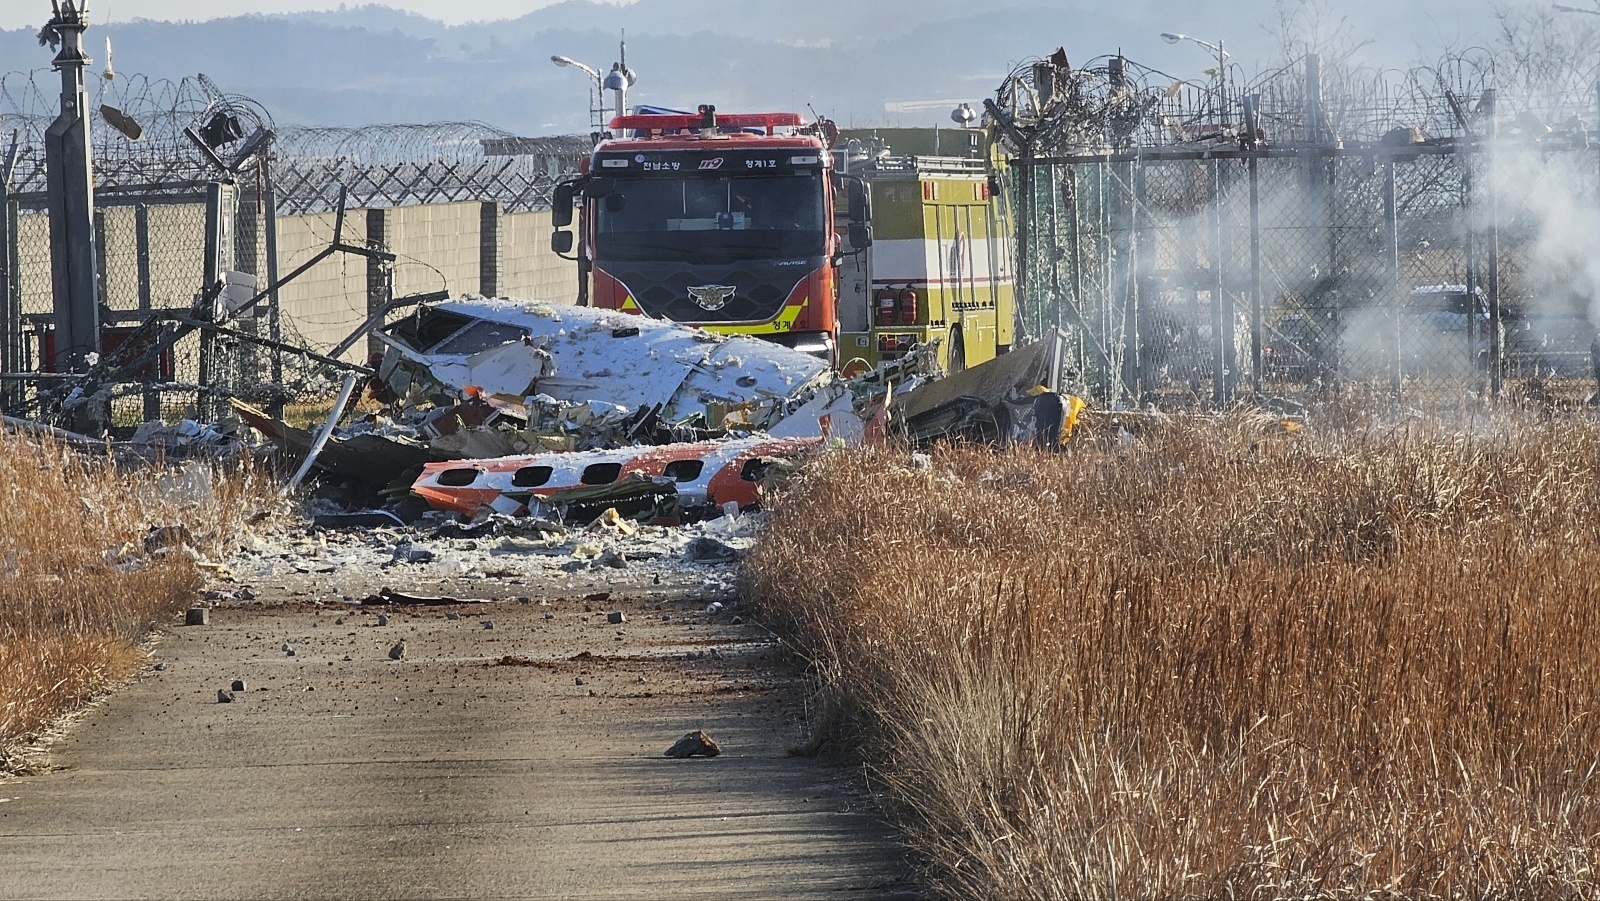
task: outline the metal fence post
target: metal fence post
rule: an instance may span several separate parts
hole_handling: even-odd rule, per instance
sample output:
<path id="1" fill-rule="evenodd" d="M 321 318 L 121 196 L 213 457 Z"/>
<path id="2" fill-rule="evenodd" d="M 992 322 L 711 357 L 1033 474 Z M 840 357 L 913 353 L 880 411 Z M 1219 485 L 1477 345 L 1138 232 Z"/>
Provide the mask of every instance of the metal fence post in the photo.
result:
<path id="1" fill-rule="evenodd" d="M 499 201 L 485 201 L 480 203 L 479 262 L 479 293 L 486 297 L 500 297 L 499 276 L 501 253 L 500 221 L 501 215 Z"/>
<path id="2" fill-rule="evenodd" d="M 1486 359 L 1491 403 L 1498 404 L 1502 389 L 1503 331 L 1499 287 L 1499 266 L 1500 260 L 1496 162 L 1497 158 L 1496 93 L 1492 88 L 1484 91 L 1483 100 L 1488 117 L 1487 129 L 1486 184 L 1488 210 L 1487 261 L 1487 294 L 1489 322 L 1489 332 Z M 1474 311 L 1469 316 L 1469 332 L 1476 326 L 1475 303 L 1468 306 Z"/>
<path id="3" fill-rule="evenodd" d="M 1386 261 L 1390 270 L 1392 297 L 1389 304 L 1390 327 L 1387 331 L 1385 345 L 1391 393 L 1397 401 L 1401 396 L 1403 377 L 1400 347 L 1400 313 L 1403 293 L 1398 246 L 1398 214 L 1396 198 L 1396 176 L 1397 158 L 1391 156 L 1386 167 L 1384 199 L 1386 229 L 1384 238 Z"/>
<path id="4" fill-rule="evenodd" d="M 212 299 L 199 310 L 202 321 L 216 320 L 219 301 L 214 290 L 223 277 L 223 272 L 235 267 L 234 218 L 234 185 L 212 181 L 206 189 L 204 268 L 200 290 L 202 296 L 210 295 Z M 199 415 L 208 422 L 220 418 L 223 406 L 218 399 L 218 387 L 225 391 L 235 383 L 224 355 L 224 345 L 214 332 L 202 332 L 199 366 L 199 393 L 196 400 Z"/>
<path id="5" fill-rule="evenodd" d="M 389 301 L 392 293 L 391 268 L 382 260 L 370 256 L 367 261 L 367 311 L 370 316 Z M 374 248 L 388 247 L 390 242 L 388 208 L 369 208 L 366 215 L 367 231 L 367 246 Z M 384 346 L 376 337 L 368 337 L 367 348 L 369 356 L 382 353 Z"/>
<path id="6" fill-rule="evenodd" d="M 22 339 L 19 233 L 19 204 L 4 192 L 4 185 L 0 184 L 0 252 L 0 371 L 7 373 L 18 373 L 23 365 L 21 349 Z M 4 410 L 9 414 L 19 413 L 24 391 L 22 383 L 6 379 L 0 391 Z"/>
<path id="7" fill-rule="evenodd" d="M 1139 227 L 1144 187 L 1144 167 L 1137 163 L 1128 163 L 1127 177 L 1130 182 L 1128 189 L 1130 198 L 1127 228 L 1127 281 L 1124 292 L 1124 321 L 1123 377 L 1124 389 L 1135 405 L 1144 398 L 1140 342 L 1140 287 L 1141 247 Z"/>
<path id="8" fill-rule="evenodd" d="M 1212 224 L 1210 264 L 1211 312 L 1213 335 L 1213 403 L 1219 409 L 1227 406 L 1230 401 L 1227 343 L 1230 323 L 1225 320 L 1223 246 L 1221 171 L 1220 162 L 1213 160 L 1211 169 L 1212 195 Z"/>
<path id="9" fill-rule="evenodd" d="M 1051 165 L 1047 173 L 1049 217 L 1049 238 L 1050 298 L 1052 309 L 1048 320 L 1059 328 L 1064 318 L 1065 313 L 1061 291 L 1060 268 L 1061 261 L 1058 251 L 1060 244 L 1060 213 L 1057 166 Z"/>
<path id="10" fill-rule="evenodd" d="M 1260 210 L 1259 193 L 1259 158 L 1252 154 L 1247 162 L 1249 192 L 1251 309 L 1251 361 L 1253 394 L 1260 395 L 1262 391 L 1264 316 L 1264 301 L 1261 284 Z M 1244 110 L 1247 133 L 1246 141 L 1249 148 L 1255 150 L 1258 130 L 1260 94 L 1251 94 L 1244 99 Z"/>
<path id="11" fill-rule="evenodd" d="M 1348 300 L 1339 280 L 1339 236 L 1338 179 L 1339 159 L 1332 150 L 1323 152 L 1319 169 L 1321 180 L 1320 195 L 1325 216 L 1323 224 L 1326 240 L 1326 267 L 1336 300 L 1332 310 L 1336 330 L 1342 330 L 1349 319 Z M 1342 372 L 1336 371 L 1336 379 L 1342 379 Z"/>
<path id="12" fill-rule="evenodd" d="M 1043 331 L 1034 327 L 1031 321 L 1036 305 L 1034 282 L 1035 281 L 1032 224 L 1038 211 L 1034 188 L 1035 176 L 1032 147 L 1024 148 L 1018 167 L 1017 179 L 1018 209 L 1016 241 L 1020 252 L 1018 256 L 1016 295 L 1021 302 L 1017 304 L 1019 321 L 1023 324 L 1023 335 L 1016 336 L 1020 344 Z"/>
<path id="13" fill-rule="evenodd" d="M 1072 289 L 1072 302 L 1078 310 L 1084 310 L 1083 275 L 1083 265 L 1080 217 L 1081 213 L 1080 190 L 1077 165 L 1068 165 L 1067 170 L 1067 178 L 1063 189 L 1070 190 L 1069 208 L 1070 214 L 1069 228 L 1070 258 Z M 1058 327 L 1062 327 L 1065 323 L 1057 322 Z"/>
<path id="14" fill-rule="evenodd" d="M 1468 325 L 1464 330 L 1467 380 L 1474 393 L 1480 391 L 1483 381 L 1477 369 L 1476 303 L 1480 285 L 1477 273 L 1478 260 L 1477 247 L 1478 224 L 1474 220 L 1476 205 L 1474 196 L 1478 188 L 1472 167 L 1473 154 L 1463 149 L 1458 155 L 1463 170 L 1462 185 L 1462 199 L 1465 224 L 1463 239 L 1463 252 L 1465 267 L 1465 287 Z"/>
<path id="15" fill-rule="evenodd" d="M 149 208 L 147 204 L 139 203 L 134 207 L 135 237 L 136 285 L 138 309 L 147 316 L 152 308 L 151 255 Z M 143 418 L 147 421 L 156 421 L 162 419 L 161 395 L 159 391 L 147 390 L 142 394 Z M 156 366 L 159 372 L 159 361 Z"/>
<path id="16" fill-rule="evenodd" d="M 271 155 L 265 151 L 258 156 L 262 184 L 264 227 L 265 276 L 268 285 L 276 285 L 279 280 L 278 256 L 277 199 L 270 163 Z M 278 290 L 273 290 L 267 299 L 268 335 L 272 341 L 282 342 L 281 315 Z M 271 378 L 274 385 L 283 385 L 283 360 L 281 354 L 273 353 L 271 357 Z M 275 398 L 267 409 L 273 416 L 282 416 L 283 402 Z"/>
<path id="17" fill-rule="evenodd" d="M 1112 217 L 1112 199 L 1109 191 L 1112 181 L 1109 164 L 1097 163 L 1095 167 L 1097 186 L 1098 239 L 1097 250 L 1099 276 L 1096 281 L 1100 306 L 1105 312 L 1106 319 L 1112 321 L 1119 306 L 1116 291 L 1116 273 L 1113 261 L 1117 254 L 1114 238 L 1114 223 Z M 1086 342 L 1095 342 L 1109 352 L 1108 342 L 1112 334 L 1108 332 L 1099 336 L 1086 336 Z M 1106 366 L 1106 399 L 1110 400 L 1113 387 L 1110 383 L 1118 376 L 1110 371 L 1111 367 Z"/>
<path id="18" fill-rule="evenodd" d="M 102 301 L 107 298 L 108 272 L 106 229 L 106 216 L 104 208 L 96 207 L 93 211 L 92 227 L 94 236 L 95 296 Z"/>

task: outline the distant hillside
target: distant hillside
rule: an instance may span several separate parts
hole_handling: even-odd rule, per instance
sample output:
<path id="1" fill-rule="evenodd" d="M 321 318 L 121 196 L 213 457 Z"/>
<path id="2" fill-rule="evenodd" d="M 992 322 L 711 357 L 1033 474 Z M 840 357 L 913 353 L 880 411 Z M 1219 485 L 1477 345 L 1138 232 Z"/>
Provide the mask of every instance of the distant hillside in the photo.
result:
<path id="1" fill-rule="evenodd" d="M 1130 0 L 1107 10 L 1106 4 L 1054 5 L 1045 0 L 930 0 L 874 3 L 857 0 L 644 0 L 625 6 L 568 0 L 510 21 L 453 26 L 381 6 L 357 6 L 329 12 L 274 16 L 249 15 L 186 24 L 138 20 L 90 29 L 88 48 L 97 61 L 106 35 L 113 37 L 117 70 L 171 79 L 203 71 L 225 89 L 259 99 L 282 122 L 317 124 L 478 119 L 525 135 L 586 131 L 588 79 L 580 72 L 551 65 L 551 54 L 567 55 L 605 70 L 616 57 L 619 33 L 627 30 L 628 62 L 641 76 L 630 100 L 685 107 L 708 101 L 724 109 L 803 109 L 808 104 L 846 124 L 861 127 L 947 123 L 942 103 L 911 113 L 886 113 L 885 105 L 911 101 L 978 100 L 990 94 L 1014 63 L 1064 45 L 1074 63 L 1121 49 L 1134 58 L 1184 77 L 1197 77 L 1210 60 L 1194 45 L 1165 46 L 1155 36 L 1164 29 L 1216 36 L 1226 28 L 1229 47 L 1248 68 L 1273 51 L 1261 24 L 1271 15 L 1271 0 L 1245 0 L 1224 13 L 1173 0 Z M 1417 56 L 1401 36 L 1450 31 L 1442 0 L 1395 11 L 1384 25 L 1362 32 L 1388 41 L 1367 49 L 1400 66 Z M 32 30 L 0 31 L 0 70 L 47 68 L 52 54 L 37 45 Z M 1349 0 L 1357 15 L 1365 2 L 1378 10 L 1377 0 Z"/>

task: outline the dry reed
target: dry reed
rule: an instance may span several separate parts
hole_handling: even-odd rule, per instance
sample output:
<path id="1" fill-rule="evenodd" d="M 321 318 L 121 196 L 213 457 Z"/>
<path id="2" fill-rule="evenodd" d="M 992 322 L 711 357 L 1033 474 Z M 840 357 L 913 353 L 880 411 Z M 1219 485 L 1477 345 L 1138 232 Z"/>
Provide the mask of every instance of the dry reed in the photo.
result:
<path id="1" fill-rule="evenodd" d="M 923 470 L 892 449 L 836 454 L 787 490 L 744 572 L 754 597 L 815 663 L 825 703 L 818 736 L 862 753 L 885 783 L 892 806 L 944 894 L 964 898 L 1119 898 L 1596 897 L 1600 892 L 1600 619 L 1592 575 L 1600 569 L 1600 431 L 1592 424 L 1508 422 L 1481 436 L 1418 424 L 1286 433 L 1280 423 L 1242 417 L 1086 440 L 1064 455 L 943 448 Z"/>
<path id="2" fill-rule="evenodd" d="M 245 529 L 245 519 L 270 502 L 271 494 L 248 465 L 171 467 L 159 466 L 121 467 L 104 458 L 88 457 L 59 444 L 0 433 L 0 767 L 19 743 L 26 742 L 53 718 L 77 707 L 132 672 L 142 658 L 137 646 L 142 637 L 194 601 L 201 582 L 196 555 L 223 551 Z M 183 526 L 183 541 L 146 543 L 152 527 Z"/>

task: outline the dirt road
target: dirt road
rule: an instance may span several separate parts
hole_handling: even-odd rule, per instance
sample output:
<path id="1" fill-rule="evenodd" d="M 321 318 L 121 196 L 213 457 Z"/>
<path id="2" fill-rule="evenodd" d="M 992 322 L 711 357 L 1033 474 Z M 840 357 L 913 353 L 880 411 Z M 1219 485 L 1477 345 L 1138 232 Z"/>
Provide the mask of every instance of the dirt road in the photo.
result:
<path id="1" fill-rule="evenodd" d="M 635 564 L 626 570 L 518 566 L 494 579 L 469 570 L 453 583 L 429 570 L 410 579 L 422 588 L 470 589 L 491 603 L 377 608 L 349 603 L 379 577 L 353 556 L 332 570 L 315 564 L 257 579 L 255 600 L 220 600 L 207 626 L 177 627 L 157 643 L 143 676 L 72 724 L 51 747 L 51 773 L 0 783 L 0 898 L 693 898 L 917 897 L 901 847 L 876 819 L 856 772 L 785 753 L 801 737 L 802 689 L 768 633 L 725 610 L 707 614 L 704 575 Z M 722 744 L 721 757 L 672 760 L 661 755 L 675 739 L 702 728 Z M 217 698 L 236 678 L 246 683 L 229 704 Z M 401 660 L 388 653 L 404 638 Z"/>

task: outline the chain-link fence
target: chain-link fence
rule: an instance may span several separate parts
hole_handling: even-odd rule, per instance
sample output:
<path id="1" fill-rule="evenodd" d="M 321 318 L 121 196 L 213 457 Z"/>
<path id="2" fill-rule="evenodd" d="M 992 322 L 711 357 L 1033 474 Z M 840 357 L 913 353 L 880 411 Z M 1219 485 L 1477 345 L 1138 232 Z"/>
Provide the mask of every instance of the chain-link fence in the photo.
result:
<path id="1" fill-rule="evenodd" d="M 1017 157 L 1013 179 L 1018 200 L 1022 327 L 1032 335 L 1057 326 L 1069 335 L 1077 387 L 1110 403 L 1231 403 L 1244 394 L 1312 400 L 1337 393 L 1364 392 L 1439 409 L 1519 394 L 1579 401 L 1594 392 L 1592 305 L 1600 300 L 1599 156 L 1579 112 L 1594 116 L 1594 96 L 1511 102 L 1487 88 L 1477 69 L 1458 65 L 1426 91 L 1417 76 L 1396 85 L 1341 82 L 1330 96 L 1313 57 L 1302 72 L 1282 73 L 1243 89 L 1217 84 L 1212 92 L 1147 88 L 1127 60 L 1080 71 L 1038 62 L 1015 72 L 989 110 Z M 1216 92 L 1235 89 L 1236 105 L 1218 105 Z"/>
<path id="2" fill-rule="evenodd" d="M 218 283 L 229 271 L 253 277 L 260 288 L 335 240 L 330 229 L 315 248 L 303 247 L 307 222 L 292 235 L 298 257 L 279 260 L 279 220 L 349 210 L 343 242 L 381 253 L 386 243 L 381 231 L 368 235 L 374 209 L 469 203 L 473 212 L 448 214 L 480 230 L 471 247 L 450 248 L 454 269 L 407 256 L 405 263 L 453 271 L 455 291 L 503 291 L 506 279 L 498 276 L 500 216 L 546 209 L 555 184 L 574 172 L 590 145 L 588 137 L 521 138 L 476 122 L 335 129 L 276 126 L 267 111 L 247 97 L 224 93 L 203 76 L 172 83 L 120 76 L 91 83 L 96 216 L 95 229 L 102 354 L 110 356 L 130 340 L 160 348 L 114 384 L 99 388 L 115 424 L 184 417 L 212 419 L 224 413 L 228 397 L 269 399 L 326 388 L 327 368 L 304 353 L 252 343 L 253 337 L 322 352 L 341 336 L 320 335 L 360 324 L 365 312 L 339 316 L 330 328 L 324 301 L 279 309 L 277 295 L 227 326 L 234 333 L 184 323 L 183 317 L 211 319 Z M 0 388 L 7 413 L 45 415 L 62 400 L 53 387 L 55 322 L 43 139 L 57 105 L 56 74 L 40 71 L 0 75 L 0 210 Z M 369 310 L 382 304 L 393 279 L 360 259 L 354 294 L 346 277 L 326 279 L 340 309 Z M 318 331 L 320 340 L 305 342 L 305 331 Z"/>

